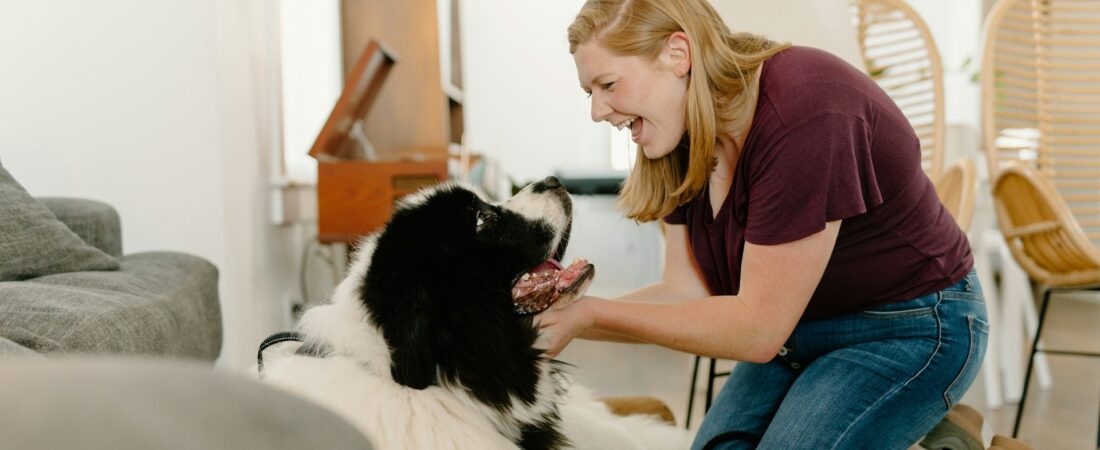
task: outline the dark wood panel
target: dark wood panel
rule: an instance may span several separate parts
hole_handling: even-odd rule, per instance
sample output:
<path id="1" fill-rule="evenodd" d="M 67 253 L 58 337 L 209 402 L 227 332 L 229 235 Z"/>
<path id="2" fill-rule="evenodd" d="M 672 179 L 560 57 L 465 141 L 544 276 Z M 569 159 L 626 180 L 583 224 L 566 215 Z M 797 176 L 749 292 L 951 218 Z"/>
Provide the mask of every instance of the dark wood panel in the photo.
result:
<path id="1" fill-rule="evenodd" d="M 436 0 L 342 0 L 343 58 L 345 71 L 350 70 L 371 38 L 377 39 L 395 54 L 396 62 L 371 110 L 366 126 L 366 134 L 382 159 L 400 158 L 413 148 L 425 148 L 438 149 L 441 153 L 424 156 L 435 158 L 445 158 L 449 133 L 448 106 L 442 87 L 439 46 L 439 34 Z"/>

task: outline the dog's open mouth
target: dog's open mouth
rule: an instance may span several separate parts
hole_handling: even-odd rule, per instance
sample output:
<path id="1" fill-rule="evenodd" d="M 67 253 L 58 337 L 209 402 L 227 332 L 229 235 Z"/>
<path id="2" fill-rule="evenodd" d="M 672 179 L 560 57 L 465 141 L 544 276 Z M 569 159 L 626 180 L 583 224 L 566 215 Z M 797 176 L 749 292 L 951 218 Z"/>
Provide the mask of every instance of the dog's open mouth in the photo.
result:
<path id="1" fill-rule="evenodd" d="M 535 314 L 543 311 L 558 302 L 559 306 L 564 306 L 582 296 L 593 278 L 595 270 L 593 265 L 583 258 L 574 262 L 564 269 L 556 259 L 549 259 L 534 268 L 522 276 L 512 287 L 512 296 L 517 312 L 521 314 Z"/>

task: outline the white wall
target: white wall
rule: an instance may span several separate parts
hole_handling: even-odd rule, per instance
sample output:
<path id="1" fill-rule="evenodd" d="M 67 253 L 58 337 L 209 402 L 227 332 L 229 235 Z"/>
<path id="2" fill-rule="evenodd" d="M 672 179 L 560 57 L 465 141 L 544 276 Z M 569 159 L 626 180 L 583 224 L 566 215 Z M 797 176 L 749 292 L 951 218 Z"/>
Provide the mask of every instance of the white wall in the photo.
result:
<path id="1" fill-rule="evenodd" d="M 529 181 L 551 175 L 556 167 L 594 166 L 609 167 L 607 124 L 594 124 L 590 118 L 589 102 L 580 87 L 572 57 L 568 50 L 566 29 L 583 3 L 579 0 L 463 0 L 460 10 L 466 144 L 474 151 L 491 155 L 498 160 L 503 171 L 520 181 Z"/>
<path id="2" fill-rule="evenodd" d="M 826 50 L 839 56 L 855 66 L 862 69 L 863 65 L 854 28 L 852 27 L 848 9 L 848 0 L 794 0 L 772 1 L 744 0 L 710 0 L 730 28 L 735 31 L 744 31 L 762 35 L 774 40 L 787 41 L 793 44 L 814 47 Z"/>
<path id="3" fill-rule="evenodd" d="M 122 218 L 124 251 L 175 250 L 199 255 L 218 265 L 225 337 L 220 363 L 234 369 L 251 365 L 259 340 L 269 332 L 288 326 L 288 300 L 296 295 L 298 254 L 313 225 L 272 226 L 270 196 L 280 144 L 278 114 L 277 3 L 262 1 L 177 0 L 152 2 L 133 0 L 90 2 L 78 0 L 23 1 L 0 0 L 0 158 L 16 178 L 34 195 L 77 196 L 104 200 L 117 208 Z"/>
<path id="4" fill-rule="evenodd" d="M 187 250 L 219 260 L 225 244 L 219 231 L 224 214 L 222 160 L 217 141 L 215 44 L 214 2 L 150 2 L 119 0 L 109 2 L 51 1 L 38 2 L 2 0 L 0 8 L 0 157 L 27 189 L 36 195 L 80 195 L 109 201 L 121 211 L 126 229 L 124 244 L 129 251 L 160 249 Z M 200 211 L 206 220 L 194 220 Z"/>
<path id="5" fill-rule="evenodd" d="M 282 80 L 284 154 L 287 179 L 299 182 L 316 182 L 316 162 L 308 153 L 340 94 L 343 86 L 343 69 L 341 45 L 340 0 L 279 0 L 280 8 Z"/>
<path id="6" fill-rule="evenodd" d="M 978 129 L 980 119 L 980 90 L 976 81 L 971 81 L 971 77 L 976 74 L 981 64 L 979 50 L 984 13 L 981 2 L 970 1 L 945 2 L 937 0 L 909 0 L 911 5 L 921 16 L 929 28 L 941 57 L 944 73 L 946 110 L 945 119 L 948 124 L 963 124 Z M 964 63 L 969 59 L 969 64 L 964 68 Z"/>

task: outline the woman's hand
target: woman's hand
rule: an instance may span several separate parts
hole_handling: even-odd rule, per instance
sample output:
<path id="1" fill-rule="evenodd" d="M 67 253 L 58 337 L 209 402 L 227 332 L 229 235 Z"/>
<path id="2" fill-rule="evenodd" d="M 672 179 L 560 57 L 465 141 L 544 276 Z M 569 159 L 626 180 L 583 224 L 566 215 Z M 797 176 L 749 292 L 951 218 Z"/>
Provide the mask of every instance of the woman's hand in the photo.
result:
<path id="1" fill-rule="evenodd" d="M 556 308 L 552 307 L 534 317 L 534 322 L 539 328 L 540 335 L 536 346 L 544 350 L 545 355 L 550 358 L 556 357 L 573 339 L 588 330 L 593 326 L 594 321 L 591 309 L 592 304 L 600 299 L 596 297 L 585 296 L 562 308 Z"/>

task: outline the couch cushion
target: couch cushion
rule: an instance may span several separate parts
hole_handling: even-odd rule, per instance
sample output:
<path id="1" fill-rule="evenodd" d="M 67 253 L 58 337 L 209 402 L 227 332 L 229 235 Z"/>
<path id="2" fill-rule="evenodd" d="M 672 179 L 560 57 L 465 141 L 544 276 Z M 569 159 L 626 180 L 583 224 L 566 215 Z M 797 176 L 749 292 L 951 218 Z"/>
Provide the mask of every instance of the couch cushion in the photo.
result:
<path id="1" fill-rule="evenodd" d="M 0 337 L 0 358 L 12 356 L 43 357 L 42 355 L 12 341 L 3 337 Z"/>
<path id="2" fill-rule="evenodd" d="M 4 168 L 0 165 L 0 281 L 22 280 L 50 274 L 84 271 L 118 270 L 119 265 L 117 259 L 87 244 L 55 217 L 49 210 L 30 195 Z"/>
<path id="3" fill-rule="evenodd" d="M 371 446 L 366 437 L 345 420 L 320 406 L 283 391 L 240 376 L 210 370 L 202 366 L 170 361 L 108 360 L 62 360 L 0 361 L 0 374 L 4 375 L 0 389 L 0 438 L 0 449 L 150 449 L 173 450 L 195 449 L 218 450 L 256 449 L 273 450 L 324 449 L 329 450 L 369 450 Z"/>
<path id="4" fill-rule="evenodd" d="M 78 272 L 45 276 L 22 282 L 0 282 L 0 335 L 22 346 L 44 353 L 77 353 L 167 355 L 214 360 L 219 353 L 222 334 L 216 268 L 206 260 L 195 256 L 172 252 L 149 252 L 127 255 L 121 259 L 121 270 L 116 272 Z"/>
<path id="5" fill-rule="evenodd" d="M 36 197 L 38 201 L 49 209 L 57 218 L 86 243 L 116 258 L 122 257 L 121 220 L 115 208 L 106 203 L 94 200 L 82 198 Z"/>

